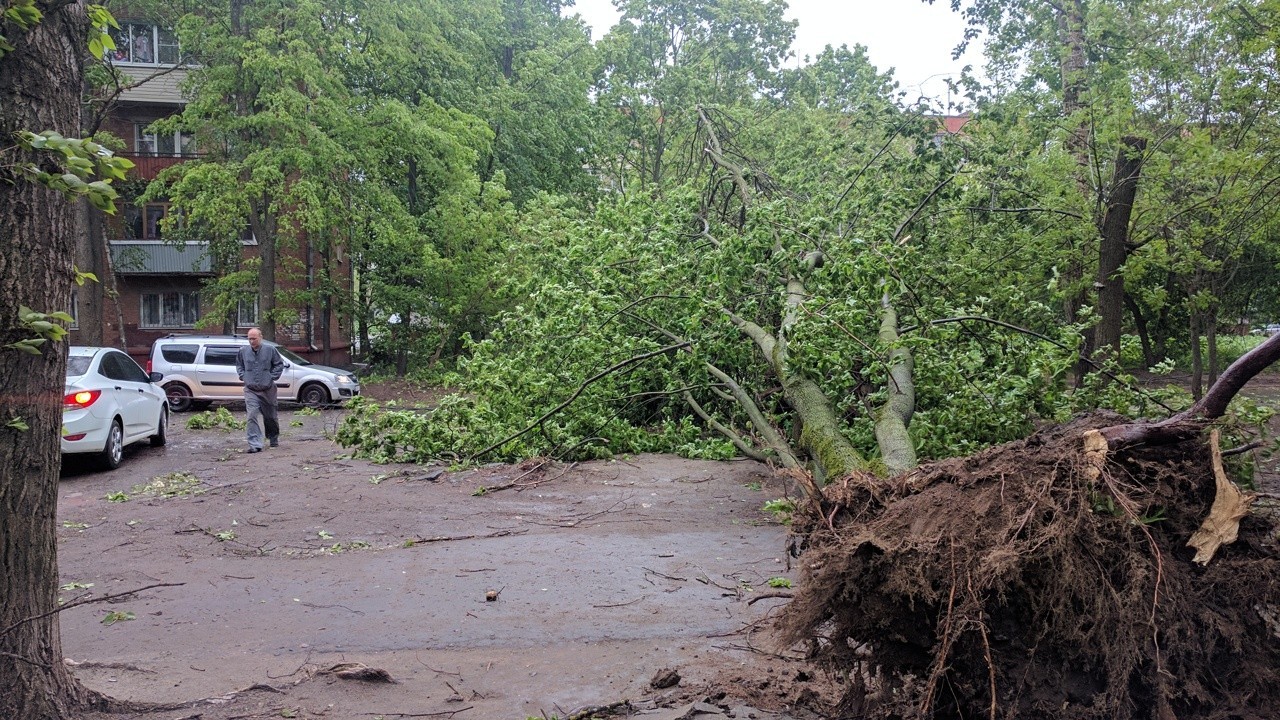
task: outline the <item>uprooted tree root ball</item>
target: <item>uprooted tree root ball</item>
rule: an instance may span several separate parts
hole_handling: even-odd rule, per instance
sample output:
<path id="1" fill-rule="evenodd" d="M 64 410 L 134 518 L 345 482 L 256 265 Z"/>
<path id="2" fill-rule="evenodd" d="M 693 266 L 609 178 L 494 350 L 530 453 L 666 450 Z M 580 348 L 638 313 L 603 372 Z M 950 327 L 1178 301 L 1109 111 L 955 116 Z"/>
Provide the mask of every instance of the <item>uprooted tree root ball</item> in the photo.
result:
<path id="1" fill-rule="evenodd" d="M 1223 547 L 1206 567 L 1195 563 L 1187 542 L 1207 516 L 1216 494 L 1211 448 L 1202 436 L 1178 444 L 1113 451 L 1101 466 L 1086 456 L 1081 438 L 1087 430 L 1123 423 L 1123 419 L 1096 414 L 972 456 L 928 465 L 889 481 L 852 478 L 824 487 L 821 502 L 810 502 L 794 516 L 795 549 L 802 552 L 802 588 L 779 625 L 785 643 L 805 642 L 814 658 L 847 680 L 839 718 L 859 718 L 1250 719 L 1272 717 L 1280 705 L 1280 641 L 1276 619 L 1280 603 L 1280 562 L 1273 544 L 1275 524 L 1258 511 L 1242 521 L 1237 542 Z"/>

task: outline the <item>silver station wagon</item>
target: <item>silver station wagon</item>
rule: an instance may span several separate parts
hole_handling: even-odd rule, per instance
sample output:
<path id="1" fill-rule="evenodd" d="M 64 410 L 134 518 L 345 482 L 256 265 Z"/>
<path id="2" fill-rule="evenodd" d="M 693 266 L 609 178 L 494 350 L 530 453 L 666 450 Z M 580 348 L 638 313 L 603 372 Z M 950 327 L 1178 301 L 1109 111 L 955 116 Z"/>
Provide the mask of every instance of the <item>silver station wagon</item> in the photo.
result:
<path id="1" fill-rule="evenodd" d="M 156 340 L 153 345 L 147 371 L 163 375 L 158 384 L 165 390 L 171 410 L 181 412 L 190 409 L 203 409 L 216 401 L 234 401 L 243 399 L 243 387 L 236 370 L 236 357 L 240 349 L 250 344 L 245 336 L 220 336 L 172 335 Z M 316 407 L 344 401 L 360 394 L 360 385 L 355 375 L 348 371 L 313 363 L 274 343 L 264 340 L 264 345 L 275 346 L 284 360 L 284 371 L 277 383 L 279 399 Z"/>

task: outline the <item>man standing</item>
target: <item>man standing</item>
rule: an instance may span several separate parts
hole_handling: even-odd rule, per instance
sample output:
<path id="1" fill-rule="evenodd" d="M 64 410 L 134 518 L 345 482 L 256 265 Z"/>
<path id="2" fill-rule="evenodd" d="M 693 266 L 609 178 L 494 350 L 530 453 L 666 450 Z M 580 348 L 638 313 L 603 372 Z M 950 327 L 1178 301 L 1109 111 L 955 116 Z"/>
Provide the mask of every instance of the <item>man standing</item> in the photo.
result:
<path id="1" fill-rule="evenodd" d="M 261 332 L 256 326 L 248 331 L 249 346 L 241 348 L 236 359 L 237 372 L 244 385 L 244 397 L 248 416 L 246 426 L 249 453 L 262 452 L 264 434 L 271 447 L 277 447 L 279 435 L 277 390 L 276 383 L 283 373 L 284 363 L 280 354 L 273 345 L 263 346 Z"/>

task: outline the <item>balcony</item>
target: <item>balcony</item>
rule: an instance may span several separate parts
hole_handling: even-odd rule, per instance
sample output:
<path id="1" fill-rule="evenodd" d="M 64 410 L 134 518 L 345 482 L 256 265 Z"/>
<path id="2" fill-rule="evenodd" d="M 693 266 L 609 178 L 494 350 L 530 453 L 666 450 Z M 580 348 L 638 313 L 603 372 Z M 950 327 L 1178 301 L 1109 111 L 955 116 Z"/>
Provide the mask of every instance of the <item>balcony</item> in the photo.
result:
<path id="1" fill-rule="evenodd" d="M 135 165 L 134 172 L 135 176 L 144 180 L 154 180 L 161 171 L 178 163 L 198 158 L 198 154 L 120 153 L 120 155 L 132 161 Z"/>
<path id="2" fill-rule="evenodd" d="M 112 266 L 117 275 L 212 275 L 212 267 L 205 243 L 168 244 L 158 240 L 114 240 L 110 242 Z"/>

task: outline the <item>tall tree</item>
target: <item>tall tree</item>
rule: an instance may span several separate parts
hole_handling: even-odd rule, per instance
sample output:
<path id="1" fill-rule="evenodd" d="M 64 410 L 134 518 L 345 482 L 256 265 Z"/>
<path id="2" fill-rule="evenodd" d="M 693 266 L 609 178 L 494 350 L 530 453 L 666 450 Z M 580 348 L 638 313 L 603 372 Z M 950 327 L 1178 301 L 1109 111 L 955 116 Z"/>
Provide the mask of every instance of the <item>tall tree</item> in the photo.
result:
<path id="1" fill-rule="evenodd" d="M 781 0 L 613 0 L 623 19 L 600 42 L 604 66 L 596 90 L 602 123 L 611 135 L 601 146 L 597 162 L 609 181 L 624 188 L 633 181 L 644 187 L 686 180 L 695 170 L 701 150 L 695 137 L 698 106 L 730 105 L 778 92 L 780 65 L 788 57 L 797 22 L 784 19 L 785 5 Z"/>
<path id="2" fill-rule="evenodd" d="M 0 579 L 5 597 L 0 605 L 0 673 L 6 689 L 0 695 L 0 717 L 42 720 L 70 717 L 87 708 L 105 708 L 105 699 L 74 682 L 63 661 L 58 624 L 56 530 L 55 518 L 60 467 L 61 395 L 65 377 L 66 351 L 60 340 L 76 274 L 73 264 L 77 209 L 67 195 L 84 195 L 99 207 L 108 208 L 114 196 L 106 182 L 123 176 L 123 165 L 112 161 L 109 152 L 94 143 L 71 140 L 80 131 L 80 99 L 88 43 L 101 53 L 107 13 L 99 7 L 66 0 L 39 0 L 33 3 L 6 4 L 0 19 L 0 382 L 7 391 L 0 409 Z"/>

